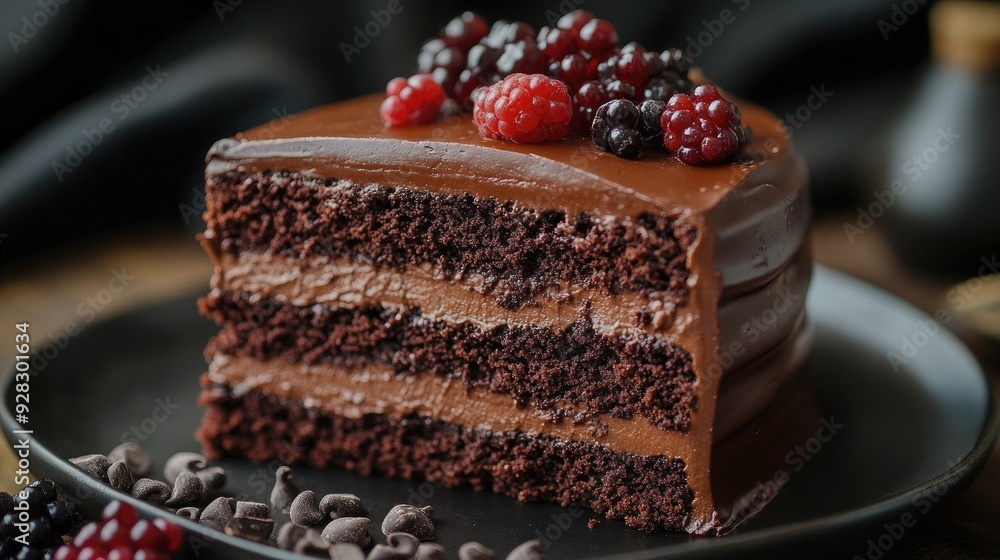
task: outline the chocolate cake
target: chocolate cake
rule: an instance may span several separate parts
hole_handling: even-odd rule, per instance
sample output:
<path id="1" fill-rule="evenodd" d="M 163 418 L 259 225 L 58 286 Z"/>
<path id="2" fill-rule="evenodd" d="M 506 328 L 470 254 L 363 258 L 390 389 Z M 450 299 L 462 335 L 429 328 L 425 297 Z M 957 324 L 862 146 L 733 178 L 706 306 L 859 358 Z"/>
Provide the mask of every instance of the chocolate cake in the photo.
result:
<path id="1" fill-rule="evenodd" d="M 692 61 L 676 48 L 654 53 L 634 43 L 619 48 L 615 26 L 578 9 L 536 33 L 527 23 L 499 21 L 492 27 L 470 11 L 457 17 L 422 47 L 416 76 L 390 80 L 385 93 L 323 107 L 219 141 L 208 154 L 205 246 L 217 269 L 201 308 L 223 328 L 208 346 L 201 404 L 208 408 L 198 435 L 209 455 L 280 461 L 488 490 L 524 500 L 581 505 L 642 530 L 723 535 L 757 512 L 788 481 L 790 453 L 816 429 L 818 416 L 805 364 L 810 338 L 804 307 L 812 262 L 805 240 L 810 215 L 805 170 L 779 120 L 759 107 L 732 103 L 713 85 L 689 73 Z"/>
<path id="2" fill-rule="evenodd" d="M 589 139 L 572 137 L 556 143 L 526 145 L 483 139 L 467 115 L 413 128 L 385 128 L 378 118 L 379 97 L 367 97 L 320 108 L 219 141 L 207 156 L 207 229 L 202 242 L 216 264 L 211 293 L 200 304 L 223 328 L 206 349 L 211 362 L 200 401 L 208 409 L 198 435 L 210 456 L 234 456 L 349 469 L 357 473 L 419 479 L 489 490 L 524 500 L 579 504 L 643 530 L 683 530 L 704 535 L 725 533 L 764 505 L 787 479 L 784 456 L 816 426 L 811 389 L 803 366 L 810 342 L 803 306 L 812 262 L 805 242 L 809 213 L 804 167 L 773 114 L 745 103 L 740 106 L 757 139 L 727 164 L 707 167 L 687 166 L 665 153 L 630 162 L 594 149 Z"/>

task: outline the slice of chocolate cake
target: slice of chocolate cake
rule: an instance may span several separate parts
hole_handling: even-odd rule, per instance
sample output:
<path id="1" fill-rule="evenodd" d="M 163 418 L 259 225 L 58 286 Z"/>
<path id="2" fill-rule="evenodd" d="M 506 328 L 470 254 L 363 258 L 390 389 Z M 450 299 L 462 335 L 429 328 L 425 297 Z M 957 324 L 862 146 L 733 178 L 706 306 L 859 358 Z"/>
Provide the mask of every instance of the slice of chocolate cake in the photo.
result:
<path id="1" fill-rule="evenodd" d="M 572 137 L 556 143 L 525 145 L 483 139 L 469 116 L 408 128 L 385 128 L 378 118 L 379 98 L 369 97 L 313 110 L 217 143 L 208 155 L 205 246 L 217 268 L 202 309 L 223 327 L 206 351 L 211 360 L 201 401 L 208 409 L 198 435 L 209 454 L 351 469 L 362 474 L 426 479 L 450 486 L 466 485 L 519 498 L 582 505 L 642 529 L 717 534 L 727 531 L 762 507 L 787 479 L 784 457 L 814 429 L 817 416 L 803 366 L 810 342 L 803 308 L 812 264 L 805 241 L 809 214 L 805 170 L 774 115 L 743 104 L 743 119 L 756 133 L 756 139 L 729 163 L 708 167 L 687 166 L 663 152 L 631 162 L 597 150 L 589 139 Z"/>

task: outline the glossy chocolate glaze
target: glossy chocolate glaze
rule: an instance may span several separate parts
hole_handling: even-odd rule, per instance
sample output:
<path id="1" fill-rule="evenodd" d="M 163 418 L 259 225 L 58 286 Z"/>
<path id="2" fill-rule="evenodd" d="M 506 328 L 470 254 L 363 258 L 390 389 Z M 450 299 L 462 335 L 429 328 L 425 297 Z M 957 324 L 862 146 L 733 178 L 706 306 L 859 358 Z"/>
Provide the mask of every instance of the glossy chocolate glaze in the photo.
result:
<path id="1" fill-rule="evenodd" d="M 741 102 L 744 122 L 754 130 L 755 140 L 731 162 L 719 166 L 690 167 L 659 151 L 630 162 L 598 150 L 588 138 L 574 137 L 553 143 L 527 146 L 481 138 L 469 117 L 453 117 L 427 126 L 385 129 L 378 117 L 379 96 L 371 96 L 312 110 L 217 142 L 207 157 L 208 177 L 232 170 L 248 172 L 290 171 L 312 176 L 510 200 L 530 207 L 613 216 L 663 211 L 689 221 L 700 233 L 686 260 L 691 273 L 689 300 L 662 329 L 661 335 L 681 345 L 694 356 L 699 403 L 686 438 L 669 446 L 671 452 L 686 459 L 689 483 L 696 494 L 688 530 L 693 533 L 718 533 L 732 528 L 740 519 L 730 518 L 734 500 L 752 495 L 763 504 L 773 494 L 757 495 L 752 480 L 712 477 L 713 466 L 731 475 L 733 466 L 720 467 L 713 459 L 713 443 L 725 433 L 741 433 L 792 381 L 801 386 L 801 370 L 808 344 L 802 306 L 812 263 L 804 246 L 810 214 L 804 164 L 790 145 L 780 121 L 763 109 Z M 740 452 L 740 460 L 781 467 L 779 459 L 798 442 L 799 434 L 779 430 Z M 792 290 L 797 298 L 775 318 L 775 327 L 753 337 L 743 326 L 774 312 L 773 303 Z M 210 229 L 204 243 L 218 265 L 213 287 L 224 290 L 234 279 L 216 248 L 219 241 Z M 815 416 L 812 406 L 785 403 L 784 421 Z M 468 319 L 487 322 L 507 319 L 478 302 L 482 315 Z M 730 362 L 725 355 L 737 343 L 743 351 Z M 552 301 L 541 300 L 535 312 L 545 313 Z"/>

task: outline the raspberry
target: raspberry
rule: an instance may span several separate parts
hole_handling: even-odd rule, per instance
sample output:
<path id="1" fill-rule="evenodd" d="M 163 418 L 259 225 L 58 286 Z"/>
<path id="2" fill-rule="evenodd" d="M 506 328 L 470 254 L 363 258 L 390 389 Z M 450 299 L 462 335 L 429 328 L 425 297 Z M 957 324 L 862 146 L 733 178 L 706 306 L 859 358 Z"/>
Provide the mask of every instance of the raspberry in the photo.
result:
<path id="1" fill-rule="evenodd" d="M 466 11 L 449 22 L 441 33 L 443 41 L 450 46 L 463 50 L 468 50 L 486 36 L 490 30 L 489 26 L 484 18 L 470 11 Z"/>
<path id="2" fill-rule="evenodd" d="M 567 135 L 572 114 L 572 103 L 565 84 L 560 81 L 541 75 L 512 74 L 496 84 L 484 88 L 476 97 L 473 118 L 481 134 L 486 138 L 504 139 L 519 143 L 535 143 L 558 140 Z"/>
<path id="3" fill-rule="evenodd" d="M 176 554 L 183 544 L 183 533 L 179 526 L 161 519 L 153 521 L 139 520 L 137 512 L 133 506 L 116 500 L 107 505 L 102 512 L 101 521 L 89 523 L 82 528 L 71 543 L 62 545 L 52 555 L 53 560 L 97 560 L 103 558 L 109 560 L 135 560 L 141 558 L 167 559 Z"/>
<path id="4" fill-rule="evenodd" d="M 429 74 L 418 74 L 408 79 L 402 78 L 396 78 L 389 82 L 386 89 L 388 95 L 380 107 L 380 113 L 383 121 L 389 126 L 403 126 L 423 124 L 433 120 L 446 98 L 444 90 Z"/>
<path id="5" fill-rule="evenodd" d="M 697 87 L 690 96 L 682 93 L 674 94 L 668 102 L 660 120 L 660 125 L 664 133 L 664 146 L 678 157 L 684 164 L 693 165 L 718 162 L 730 156 L 746 143 L 747 132 L 741 125 L 738 109 L 729 101 L 725 99 L 714 85 L 706 84 Z"/>

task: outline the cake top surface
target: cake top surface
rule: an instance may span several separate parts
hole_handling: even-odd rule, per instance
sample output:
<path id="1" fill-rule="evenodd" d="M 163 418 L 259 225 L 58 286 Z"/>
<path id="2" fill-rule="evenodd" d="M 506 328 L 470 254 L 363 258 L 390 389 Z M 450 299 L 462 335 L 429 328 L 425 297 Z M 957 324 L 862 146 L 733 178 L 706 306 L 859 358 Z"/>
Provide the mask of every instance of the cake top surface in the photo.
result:
<path id="1" fill-rule="evenodd" d="M 783 124 L 769 111 L 745 102 L 739 102 L 745 124 L 753 130 L 754 140 L 729 161 L 720 165 L 688 166 L 667 153 L 650 150 L 637 160 L 626 160 L 599 150 L 587 136 L 573 135 L 560 141 L 537 144 L 520 144 L 481 137 L 469 115 L 444 117 L 431 124 L 406 127 L 385 127 L 379 116 L 380 95 L 372 95 L 312 109 L 238 134 L 235 142 L 217 144 L 209 154 L 209 174 L 213 173 L 212 161 L 229 163 L 214 168 L 215 173 L 251 162 L 262 163 L 253 167 L 276 169 L 295 159 L 302 168 L 327 177 L 345 178 L 342 170 L 375 163 L 410 178 L 432 176 L 436 184 L 454 182 L 453 190 L 460 191 L 468 181 L 505 183 L 531 187 L 518 190 L 544 197 L 571 209 L 595 205 L 607 208 L 609 201 L 620 210 L 629 211 L 653 204 L 678 212 L 689 210 L 702 213 L 715 207 L 724 197 L 738 187 L 771 184 L 790 194 L 802 187 L 805 181 L 800 161 L 791 146 Z"/>

